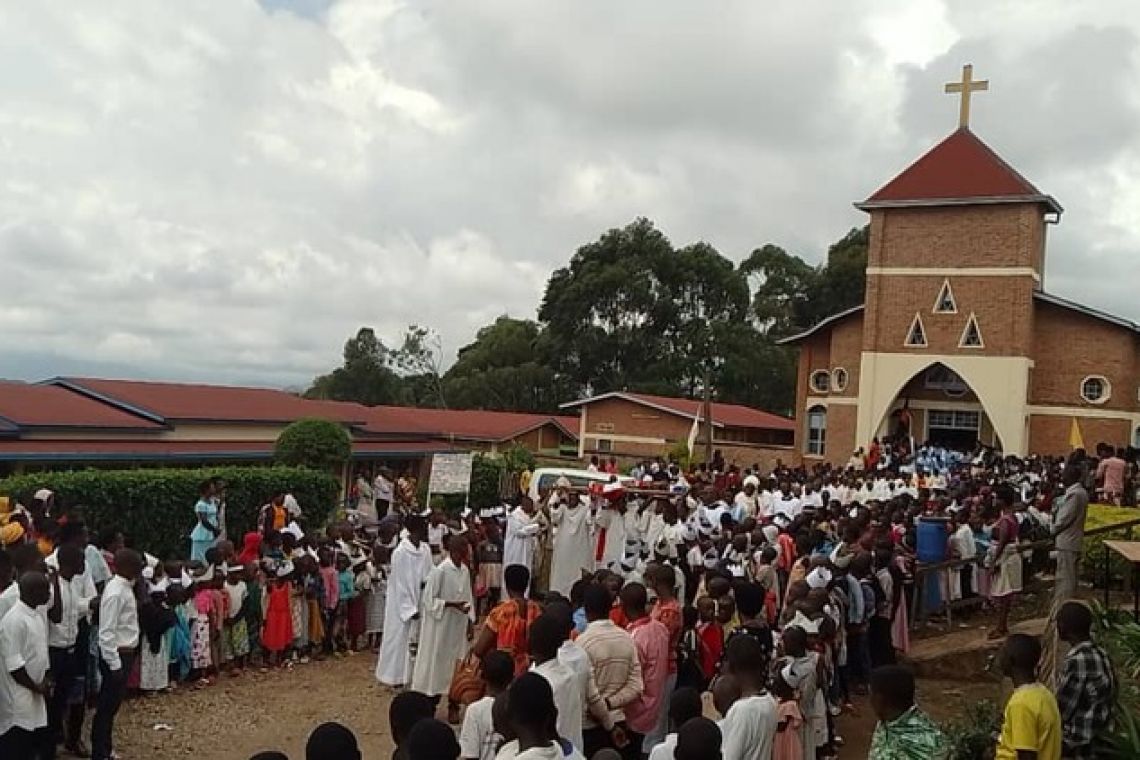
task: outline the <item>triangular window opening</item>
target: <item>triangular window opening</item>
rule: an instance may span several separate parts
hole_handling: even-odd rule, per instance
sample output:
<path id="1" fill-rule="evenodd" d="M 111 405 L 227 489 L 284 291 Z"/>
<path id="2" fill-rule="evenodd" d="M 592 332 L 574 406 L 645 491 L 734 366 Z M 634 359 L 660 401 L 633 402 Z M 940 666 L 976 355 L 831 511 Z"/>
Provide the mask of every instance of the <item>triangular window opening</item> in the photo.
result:
<path id="1" fill-rule="evenodd" d="M 960 340 L 959 347 L 964 348 L 984 348 L 984 343 L 977 323 L 975 314 L 971 313 L 964 329 Z"/>
<path id="2" fill-rule="evenodd" d="M 906 341 L 904 345 L 908 347 L 927 347 L 927 342 L 924 326 L 921 319 L 920 315 L 916 313 L 908 331 Z"/>
<path id="3" fill-rule="evenodd" d="M 957 313 L 957 309 L 952 290 L 948 279 L 944 281 L 940 290 L 933 309 L 934 313 Z"/>

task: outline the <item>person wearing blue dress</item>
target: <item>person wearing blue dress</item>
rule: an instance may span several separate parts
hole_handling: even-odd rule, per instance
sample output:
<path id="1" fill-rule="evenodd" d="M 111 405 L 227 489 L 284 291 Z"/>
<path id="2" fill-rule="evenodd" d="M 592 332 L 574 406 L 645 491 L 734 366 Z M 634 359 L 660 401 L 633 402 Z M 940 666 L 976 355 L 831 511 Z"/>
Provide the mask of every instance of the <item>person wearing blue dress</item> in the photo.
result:
<path id="1" fill-rule="evenodd" d="M 218 507 L 213 498 L 214 481 L 205 481 L 200 488 L 200 497 L 195 506 L 195 513 L 197 521 L 190 535 L 191 544 L 190 551 L 190 560 L 205 562 L 206 551 L 215 545 L 220 531 L 218 524 Z"/>

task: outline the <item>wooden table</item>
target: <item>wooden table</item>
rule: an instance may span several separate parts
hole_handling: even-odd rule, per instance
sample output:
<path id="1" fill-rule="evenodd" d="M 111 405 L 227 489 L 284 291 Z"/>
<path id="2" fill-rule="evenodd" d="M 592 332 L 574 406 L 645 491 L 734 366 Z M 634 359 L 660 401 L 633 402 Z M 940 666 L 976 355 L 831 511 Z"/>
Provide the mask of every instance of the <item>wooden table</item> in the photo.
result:
<path id="1" fill-rule="evenodd" d="M 1134 599 L 1134 619 L 1140 623 L 1140 584 L 1137 577 L 1140 566 L 1140 541 L 1105 540 L 1103 543 L 1105 551 L 1105 585 L 1104 598 L 1106 610 L 1109 606 L 1109 589 L 1111 577 L 1110 568 L 1110 551 L 1118 554 L 1131 565 L 1132 575 L 1132 584 Z"/>

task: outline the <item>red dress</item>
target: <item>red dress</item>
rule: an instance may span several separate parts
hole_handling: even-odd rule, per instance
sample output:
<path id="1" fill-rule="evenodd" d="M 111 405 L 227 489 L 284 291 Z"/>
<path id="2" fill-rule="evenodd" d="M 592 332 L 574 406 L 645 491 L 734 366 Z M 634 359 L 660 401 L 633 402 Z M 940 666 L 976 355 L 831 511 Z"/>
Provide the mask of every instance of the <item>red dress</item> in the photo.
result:
<path id="1" fill-rule="evenodd" d="M 698 634 L 704 645 L 701 653 L 702 661 L 701 665 L 706 679 L 710 679 L 716 675 L 716 667 L 723 653 L 724 647 L 724 638 L 722 626 L 716 622 L 710 623 L 699 623 L 697 627 Z"/>
<path id="2" fill-rule="evenodd" d="M 266 649 L 272 652 L 280 652 L 284 650 L 291 644 L 293 637 L 291 607 L 291 583 L 285 582 L 272 588 L 269 593 L 264 625 L 262 631 L 262 642 Z"/>

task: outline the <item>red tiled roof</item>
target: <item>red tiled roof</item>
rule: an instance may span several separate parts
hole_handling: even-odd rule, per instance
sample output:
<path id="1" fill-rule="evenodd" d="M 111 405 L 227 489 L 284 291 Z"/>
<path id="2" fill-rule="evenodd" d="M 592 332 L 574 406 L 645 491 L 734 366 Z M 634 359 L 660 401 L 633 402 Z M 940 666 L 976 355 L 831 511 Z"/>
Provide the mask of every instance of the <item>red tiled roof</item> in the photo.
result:
<path id="1" fill-rule="evenodd" d="M 154 421 L 83 396 L 57 386 L 4 382 L 0 382 L 0 418 L 0 429 L 44 427 L 142 429 L 157 429 L 162 426 Z M 8 421 L 14 425 L 5 425 L 4 420 Z"/>
<path id="2" fill-rule="evenodd" d="M 865 209 L 885 206 L 914 204 L 933 205 L 938 201 L 964 202 L 970 200 L 996 202 L 1039 202 L 1051 205 L 1057 213 L 1061 210 L 1054 199 L 1043 194 L 967 128 L 959 128 L 858 206 Z"/>
<path id="3" fill-rule="evenodd" d="M 795 421 L 783 416 L 741 405 L 717 402 L 712 402 L 713 424 L 718 426 L 776 430 L 795 430 Z M 615 392 L 563 405 L 564 408 L 574 407 L 605 398 L 618 397 L 674 413 L 692 419 L 703 418 L 703 401 L 698 399 L 689 399 L 628 392 Z"/>
<path id="4" fill-rule="evenodd" d="M 27 459 L 40 461 L 61 460 L 89 460 L 114 459 L 118 460 L 179 458 L 186 459 L 269 459 L 273 456 L 274 441 L 233 441 L 111 440 L 40 440 L 0 439 L 0 459 Z M 418 454 L 452 450 L 448 443 L 440 441 L 353 441 L 353 456 L 372 454 Z"/>
<path id="5" fill-rule="evenodd" d="M 361 430 L 366 433 L 386 434 L 409 433 L 425 435 L 449 436 L 469 440 L 498 441 L 508 440 L 546 424 L 553 424 L 560 427 L 571 437 L 577 438 L 578 422 L 576 417 L 557 416 L 542 414 L 497 411 L 432 409 L 385 406 L 368 408 L 369 418 Z"/>
<path id="6" fill-rule="evenodd" d="M 344 423 L 363 422 L 367 417 L 366 407 L 352 403 L 308 400 L 284 391 L 272 389 L 193 384 L 115 380 L 88 378 L 60 378 L 52 382 L 125 409 L 156 418 L 175 420 L 196 420 L 226 422 L 289 422 L 308 417 L 321 417 Z"/>

